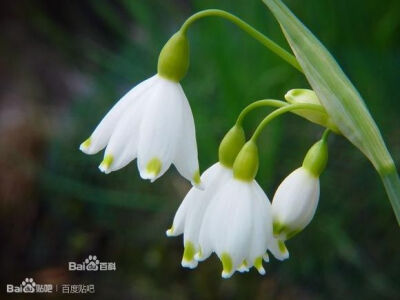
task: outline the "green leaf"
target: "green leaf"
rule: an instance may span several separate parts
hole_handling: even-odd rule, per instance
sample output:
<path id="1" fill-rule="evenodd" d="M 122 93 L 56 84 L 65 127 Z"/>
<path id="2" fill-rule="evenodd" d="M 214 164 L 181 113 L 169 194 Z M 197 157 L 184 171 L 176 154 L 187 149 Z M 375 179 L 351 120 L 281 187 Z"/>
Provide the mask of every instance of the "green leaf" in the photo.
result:
<path id="1" fill-rule="evenodd" d="M 380 175 L 385 187 L 397 219 L 400 226 L 400 180 L 393 160 L 388 151 L 378 128 L 359 93 L 344 73 L 331 54 L 321 43 L 280 0 L 263 0 L 280 24 L 284 34 L 289 43 L 311 86 L 316 93 L 322 104 L 343 135 L 366 155 Z"/>

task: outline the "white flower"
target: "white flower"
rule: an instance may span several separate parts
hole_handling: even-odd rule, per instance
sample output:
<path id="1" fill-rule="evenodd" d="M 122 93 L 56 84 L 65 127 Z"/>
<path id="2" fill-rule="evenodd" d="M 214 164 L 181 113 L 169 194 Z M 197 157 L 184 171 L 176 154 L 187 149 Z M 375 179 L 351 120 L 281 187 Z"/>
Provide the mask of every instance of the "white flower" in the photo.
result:
<path id="1" fill-rule="evenodd" d="M 139 84 L 122 97 L 106 115 L 89 138 L 81 144 L 80 149 L 87 154 L 94 154 L 106 147 L 104 158 L 99 167 L 101 171 L 108 173 L 122 168 L 136 158 L 138 159 L 138 167 L 142 178 L 154 181 L 165 173 L 173 162 L 181 175 L 189 180 L 194 184 L 200 184 L 198 160 L 194 121 L 188 101 L 180 84 L 159 75 L 155 75 Z"/>
<path id="2" fill-rule="evenodd" d="M 205 211 L 213 196 L 232 176 L 232 170 L 224 166 L 220 163 L 215 163 L 202 174 L 201 181 L 206 189 L 202 190 L 194 188 L 190 190 L 182 202 L 175 215 L 171 228 L 166 232 L 167 236 L 176 236 L 184 233 L 184 252 L 182 260 L 182 266 L 190 268 L 195 268 L 198 264 L 194 257 L 199 250 L 199 243 L 198 241 L 200 229 Z"/>
<path id="3" fill-rule="evenodd" d="M 320 190 L 319 181 L 319 177 L 313 174 L 303 166 L 294 171 L 287 177 L 283 181 L 278 188 L 274 196 L 272 204 L 272 211 L 274 223 L 274 234 L 284 240 L 290 238 L 305 228 L 311 221 L 315 213 L 318 203 Z"/>
<path id="4" fill-rule="evenodd" d="M 184 252 L 182 260 L 182 267 L 195 268 L 199 261 L 205 260 L 215 251 L 223 263 L 224 269 L 222 276 L 227 279 L 237 270 L 244 273 L 254 265 L 261 274 L 266 273 L 262 265 L 262 260 L 268 261 L 267 247 L 277 259 L 282 260 L 288 258 L 289 254 L 283 242 L 274 238 L 272 234 L 272 220 L 270 212 L 270 203 L 266 195 L 255 181 L 249 183 L 234 179 L 232 169 L 225 166 L 218 162 L 202 173 L 201 180 L 205 187 L 204 191 L 192 188 L 182 202 L 174 218 L 173 224 L 170 229 L 166 232 L 168 236 L 177 236 L 183 233 L 184 239 Z"/>
<path id="5" fill-rule="evenodd" d="M 232 177 L 221 187 L 211 200 L 205 212 L 199 235 L 199 243 L 200 249 L 196 257 L 199 260 L 203 260 L 210 256 L 212 252 L 216 253 L 222 262 L 223 266 L 222 278 L 229 278 L 237 270 L 243 272 L 254 266 L 260 274 L 266 274 L 262 264 L 263 258 L 268 262 L 268 257 L 266 254 L 267 249 L 271 248 L 270 251 L 280 259 L 284 259 L 288 257 L 287 250 L 282 241 L 276 241 L 272 234 L 272 228 L 271 205 L 267 197 L 255 180 L 248 182 L 239 180 Z"/>

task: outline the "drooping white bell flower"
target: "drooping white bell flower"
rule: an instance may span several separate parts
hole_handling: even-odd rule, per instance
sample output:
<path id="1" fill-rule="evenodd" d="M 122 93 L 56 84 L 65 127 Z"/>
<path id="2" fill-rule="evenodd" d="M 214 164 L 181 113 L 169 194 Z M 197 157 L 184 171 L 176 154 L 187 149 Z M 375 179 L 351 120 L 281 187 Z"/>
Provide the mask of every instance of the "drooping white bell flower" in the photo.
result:
<path id="1" fill-rule="evenodd" d="M 186 37 L 181 34 L 175 34 L 164 47 L 160 54 L 157 74 L 137 85 L 118 101 L 102 120 L 93 133 L 80 147 L 83 152 L 89 154 L 94 154 L 106 147 L 104 158 L 99 167 L 104 173 L 109 173 L 125 166 L 137 157 L 138 167 L 142 178 L 154 181 L 165 173 L 173 162 L 181 175 L 189 180 L 194 184 L 200 184 L 197 148 L 193 116 L 187 99 L 179 81 L 186 72 L 188 64 L 188 47 Z"/>
<path id="2" fill-rule="evenodd" d="M 114 106 L 99 124 L 89 139 L 81 144 L 80 150 L 88 154 L 94 154 L 106 147 L 104 158 L 99 167 L 101 171 L 108 173 L 120 169 L 136 158 L 138 159 L 138 167 L 142 178 L 154 181 L 166 172 L 172 163 L 176 166 L 181 175 L 195 184 L 199 183 L 198 159 L 194 121 L 190 107 L 180 84 L 164 78 L 159 75 L 155 75 L 132 89 Z"/>
<path id="3" fill-rule="evenodd" d="M 326 165 L 327 159 L 327 145 L 325 140 L 322 140 L 313 145 L 307 154 L 302 167 L 295 170 L 285 178 L 278 188 L 274 196 L 272 204 L 273 224 L 274 235 L 281 240 L 285 240 L 290 238 L 304 229 L 311 221 L 315 213 L 319 200 L 320 190 L 319 177 Z"/>
<path id="4" fill-rule="evenodd" d="M 202 174 L 201 179 L 205 189 L 201 190 L 193 187 L 188 193 L 182 202 L 175 215 L 172 226 L 166 231 L 167 236 L 177 236 L 183 233 L 184 251 L 182 261 L 182 267 L 195 268 L 198 264 L 194 257 L 199 250 L 199 238 L 200 228 L 203 220 L 204 214 L 212 198 L 218 191 L 232 176 L 232 169 L 229 168 L 218 162 L 209 168 Z"/>
<path id="5" fill-rule="evenodd" d="M 205 213 L 200 232 L 199 240 L 200 250 L 196 257 L 199 261 L 207 258 L 214 252 L 218 255 L 223 265 L 222 278 L 229 278 L 237 270 L 241 272 L 245 271 L 254 266 L 261 275 L 266 274 L 262 264 L 263 259 L 268 260 L 266 253 L 267 249 L 271 248 L 274 255 L 281 259 L 288 258 L 288 252 L 282 243 L 283 247 L 277 249 L 275 243 L 279 243 L 273 238 L 272 231 L 272 220 L 270 203 L 266 195 L 255 181 L 249 182 L 243 181 L 232 177 L 219 191 L 211 201 Z"/>
<path id="6" fill-rule="evenodd" d="M 211 200 L 204 214 L 199 237 L 199 245 L 200 249 L 196 256 L 197 260 L 204 260 L 214 252 L 218 255 L 223 265 L 222 278 L 229 278 L 237 270 L 243 272 L 254 266 L 260 274 L 266 274 L 262 264 L 263 258 L 267 260 L 266 250 L 270 248 L 271 252 L 280 259 L 288 258 L 288 252 L 283 243 L 274 239 L 272 232 L 272 224 L 271 205 L 266 195 L 254 179 L 258 166 L 257 146 L 252 142 L 247 142 L 236 158 L 233 169 L 233 176 L 218 191 Z"/>
<path id="7" fill-rule="evenodd" d="M 196 267 L 198 263 L 194 258 L 195 254 L 199 251 L 199 244 L 198 239 L 201 226 L 203 219 L 204 213 L 213 197 L 218 191 L 232 176 L 232 166 L 237 155 L 244 144 L 245 140 L 244 129 L 240 126 L 234 126 L 226 134 L 220 144 L 219 149 L 219 161 L 206 170 L 201 177 L 201 181 L 205 188 L 204 190 L 192 188 L 188 193 L 182 202 L 175 215 L 172 226 L 166 231 L 167 236 L 177 236 L 183 233 L 184 237 L 184 251 L 182 261 L 182 266 L 190 268 Z"/>
<path id="8" fill-rule="evenodd" d="M 284 240 L 290 238 L 306 227 L 311 221 L 315 213 L 318 203 L 320 190 L 318 177 L 316 177 L 303 167 L 300 167 L 294 171 L 287 177 L 283 181 L 279 186 L 274 196 L 272 205 L 274 222 L 274 233 Z"/>

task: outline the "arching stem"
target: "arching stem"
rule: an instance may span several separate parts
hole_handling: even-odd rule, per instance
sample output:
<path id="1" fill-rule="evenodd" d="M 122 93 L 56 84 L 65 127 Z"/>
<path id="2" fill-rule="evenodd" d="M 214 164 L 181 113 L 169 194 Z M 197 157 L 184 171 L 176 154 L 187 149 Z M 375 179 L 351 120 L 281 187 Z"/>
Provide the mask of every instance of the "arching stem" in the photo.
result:
<path id="1" fill-rule="evenodd" d="M 299 71 L 303 73 L 302 69 L 295 57 L 270 39 L 244 21 L 234 15 L 222 10 L 214 9 L 208 9 L 196 13 L 187 19 L 181 27 L 180 31 L 185 35 L 190 25 L 201 18 L 213 16 L 223 18 L 235 24 L 241 29 L 247 33 L 266 47 L 280 57 Z"/>
<path id="2" fill-rule="evenodd" d="M 252 103 L 247 106 L 242 110 L 237 119 L 236 124 L 237 125 L 241 126 L 246 115 L 251 111 L 257 108 L 266 106 L 277 107 L 282 107 L 290 105 L 289 103 L 283 101 L 271 99 L 262 99 L 264 100 L 259 100 Z"/>
<path id="3" fill-rule="evenodd" d="M 331 130 L 327 128 L 328 129 L 324 129 L 326 130 L 324 131 L 321 139 L 325 142 L 326 142 L 331 132 Z"/>
<path id="4" fill-rule="evenodd" d="M 257 142 L 257 140 L 262 131 L 268 123 L 277 117 L 283 114 L 294 110 L 303 109 L 313 110 L 321 112 L 325 111 L 324 110 L 322 106 L 316 104 L 312 104 L 300 103 L 298 104 L 293 104 L 282 107 L 277 109 L 265 117 L 260 123 L 254 132 L 250 140 L 254 141 L 252 142 Z M 329 132 L 327 132 L 326 135 L 327 136 Z"/>

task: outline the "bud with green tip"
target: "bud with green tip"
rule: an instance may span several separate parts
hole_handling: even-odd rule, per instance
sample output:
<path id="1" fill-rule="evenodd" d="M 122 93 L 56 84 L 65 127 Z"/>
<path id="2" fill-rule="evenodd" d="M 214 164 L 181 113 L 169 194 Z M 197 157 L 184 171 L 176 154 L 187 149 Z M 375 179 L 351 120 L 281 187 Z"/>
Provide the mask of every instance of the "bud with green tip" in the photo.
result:
<path id="1" fill-rule="evenodd" d="M 220 144 L 219 149 L 219 162 L 227 167 L 232 168 L 235 160 L 238 154 L 242 148 L 245 142 L 245 134 L 242 126 L 236 125 L 230 129 L 224 137 Z"/>
<path id="2" fill-rule="evenodd" d="M 326 139 L 322 139 L 316 143 L 310 148 L 305 157 L 303 163 L 302 167 L 309 171 L 310 173 L 316 177 L 319 177 L 321 173 L 322 173 L 326 166 L 328 158 L 328 148 Z"/>
<path id="3" fill-rule="evenodd" d="M 318 204 L 320 191 L 319 177 L 325 168 L 328 157 L 327 141 L 324 138 L 313 145 L 308 152 L 304 160 L 302 167 L 298 168 L 285 178 L 278 188 L 274 196 L 272 204 L 273 226 L 274 236 L 282 240 L 289 239 L 304 229 L 311 221 L 315 213 Z"/>
<path id="4" fill-rule="evenodd" d="M 257 173 L 259 165 L 258 151 L 258 147 L 254 141 L 250 140 L 243 147 L 237 156 L 233 166 L 233 172 L 234 178 L 244 181 L 248 181 L 249 182 L 253 181 Z"/>
<path id="5" fill-rule="evenodd" d="M 285 98 L 288 103 L 293 104 L 297 104 L 301 103 L 308 104 L 312 104 L 321 106 L 322 110 L 323 111 L 309 110 L 306 109 L 296 110 L 292 112 L 312 122 L 322 126 L 330 129 L 336 133 L 340 133 L 340 131 L 330 118 L 326 111 L 321 104 L 316 94 L 313 90 L 305 89 L 292 89 L 285 94 Z"/>
<path id="6" fill-rule="evenodd" d="M 175 82 L 179 82 L 183 79 L 187 72 L 189 65 L 189 43 L 185 34 L 179 31 L 173 35 L 164 46 L 160 53 L 158 61 L 158 73 L 160 76 Z"/>

